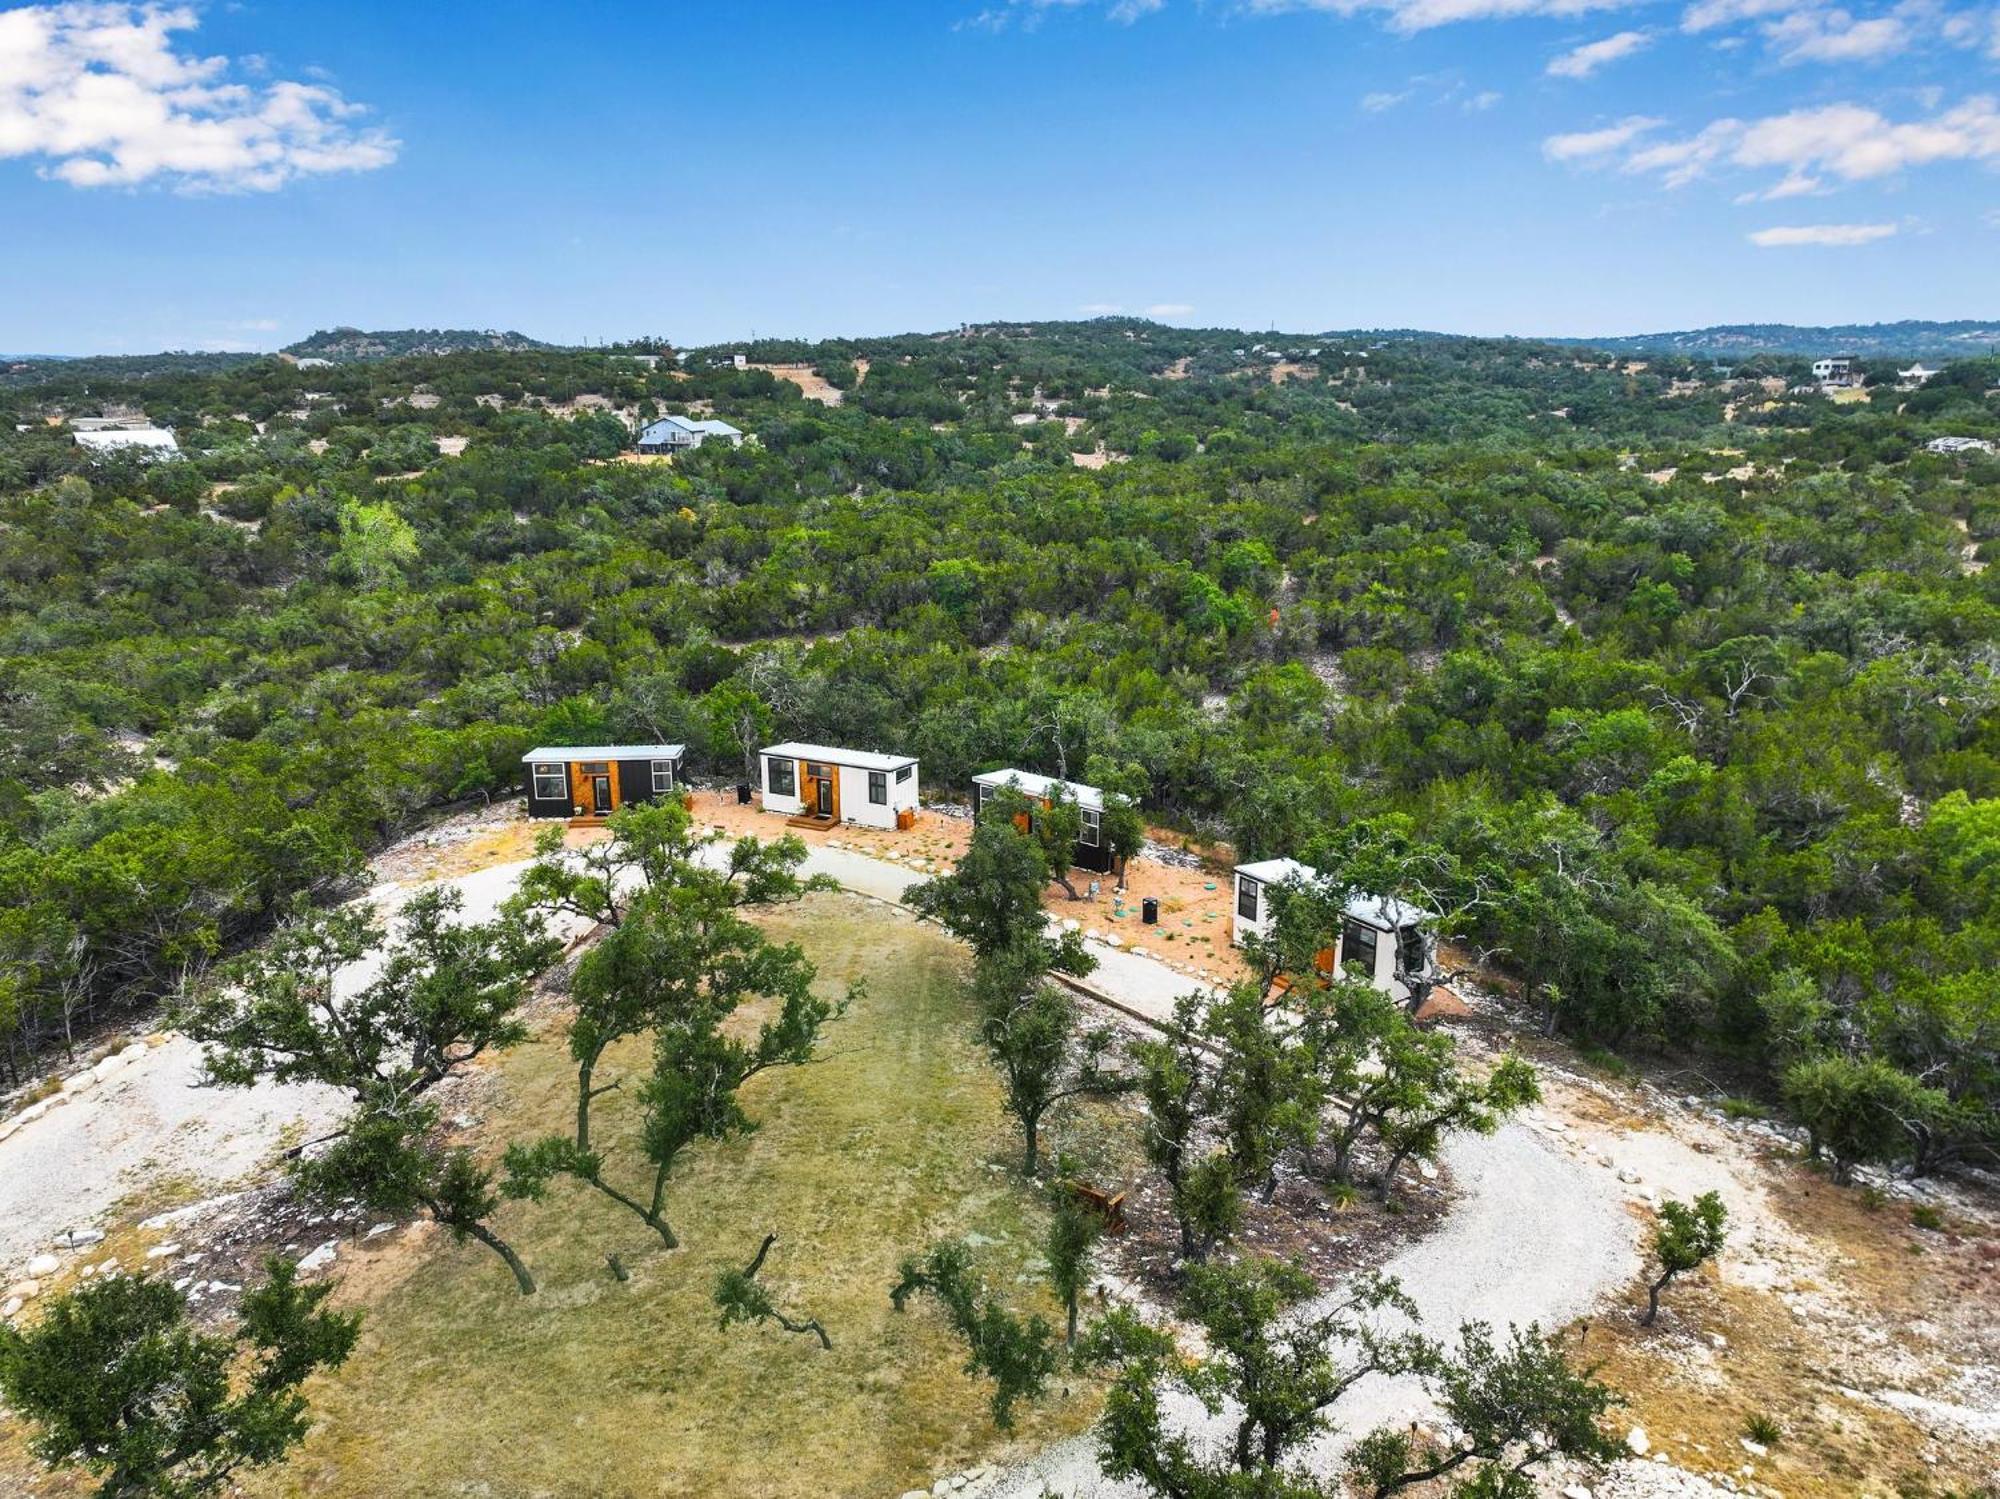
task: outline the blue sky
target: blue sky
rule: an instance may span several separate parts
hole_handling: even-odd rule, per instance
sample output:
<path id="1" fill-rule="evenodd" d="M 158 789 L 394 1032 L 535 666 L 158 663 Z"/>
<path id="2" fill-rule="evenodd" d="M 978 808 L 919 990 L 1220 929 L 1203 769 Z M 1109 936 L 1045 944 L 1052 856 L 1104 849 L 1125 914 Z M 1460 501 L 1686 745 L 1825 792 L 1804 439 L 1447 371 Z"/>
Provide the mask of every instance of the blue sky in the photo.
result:
<path id="1" fill-rule="evenodd" d="M 276 346 L 325 325 L 512 327 L 558 341 L 660 333 L 684 342 L 930 329 L 990 318 L 1151 312 L 1169 321 L 1253 327 L 1418 326 L 1479 333 L 1592 334 L 1756 320 L 1812 322 L 2000 316 L 2000 0 L 882 0 L 871 4 L 251 3 L 201 6 L 0 6 L 0 351 L 69 352 Z"/>

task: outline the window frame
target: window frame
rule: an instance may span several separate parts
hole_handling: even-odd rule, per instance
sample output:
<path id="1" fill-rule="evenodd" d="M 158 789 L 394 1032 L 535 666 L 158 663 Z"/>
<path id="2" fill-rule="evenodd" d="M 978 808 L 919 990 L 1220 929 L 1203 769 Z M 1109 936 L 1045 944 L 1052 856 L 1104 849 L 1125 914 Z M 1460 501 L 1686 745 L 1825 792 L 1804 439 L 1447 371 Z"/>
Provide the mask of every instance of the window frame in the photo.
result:
<path id="1" fill-rule="evenodd" d="M 1262 897 L 1262 882 L 1254 877 L 1239 874 L 1236 901 L 1236 913 L 1239 918 L 1254 923 L 1261 923 Z M 1251 911 L 1245 912 L 1244 906 L 1246 894 L 1250 899 Z"/>
<path id="2" fill-rule="evenodd" d="M 895 781 L 899 784 L 906 783 L 914 773 L 914 766 L 907 764 L 896 769 L 894 773 Z"/>
<path id="3" fill-rule="evenodd" d="M 531 762 L 531 782 L 535 799 L 539 801 L 556 801 L 568 803 L 571 795 L 567 762 Z M 559 781 L 559 789 L 552 792 L 544 788 L 544 779 L 551 775 Z"/>
<path id="4" fill-rule="evenodd" d="M 1081 811 L 1081 823 L 1078 842 L 1082 846 L 1094 849 L 1101 847 L 1101 811 L 1084 807 Z"/>
<path id="5" fill-rule="evenodd" d="M 765 758 L 766 789 L 768 795 L 796 799 L 798 793 L 797 764 L 788 757 L 772 756 Z M 779 784 L 782 771 L 783 785 Z"/>
<path id="6" fill-rule="evenodd" d="M 869 770 L 868 775 L 867 798 L 870 805 L 886 806 L 888 802 L 888 773 L 883 771 Z"/>
<path id="7" fill-rule="evenodd" d="M 1343 925 L 1340 955 L 1342 968 L 1346 970 L 1360 961 L 1355 950 L 1358 944 L 1366 944 L 1367 958 L 1362 975 L 1372 983 L 1377 970 L 1382 932 L 1368 924 L 1350 918 Z"/>
<path id="8" fill-rule="evenodd" d="M 651 759 L 650 764 L 652 794 L 656 796 L 671 794 L 675 787 L 675 762 L 671 759 Z M 664 771 L 665 785 L 661 780 Z"/>

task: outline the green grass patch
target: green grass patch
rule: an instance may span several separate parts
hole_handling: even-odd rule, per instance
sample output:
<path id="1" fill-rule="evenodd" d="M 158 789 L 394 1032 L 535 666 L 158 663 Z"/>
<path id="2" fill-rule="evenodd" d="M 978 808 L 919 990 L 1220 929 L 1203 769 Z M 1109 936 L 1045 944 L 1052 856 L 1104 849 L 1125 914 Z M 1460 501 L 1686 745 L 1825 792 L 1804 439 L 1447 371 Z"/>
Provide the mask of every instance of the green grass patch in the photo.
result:
<path id="1" fill-rule="evenodd" d="M 762 1127 L 745 1139 L 699 1148 L 673 1181 L 669 1213 L 684 1248 L 666 1254 L 636 1221 L 574 1186 L 538 1205 L 508 1204 L 496 1220 L 543 1282 L 540 1295 L 521 1299 L 497 1260 L 435 1237 L 406 1251 L 420 1258 L 410 1273 L 368 1305 L 362 1344 L 348 1366 L 312 1391 L 319 1428 L 283 1474 L 253 1481 L 252 1492 L 329 1495 L 893 1495 L 995 1454 L 1007 1444 L 989 1421 L 989 1388 L 963 1373 L 964 1353 L 929 1308 L 894 1314 L 888 1296 L 900 1257 L 948 1234 L 976 1236 L 991 1282 L 1015 1307 L 1059 1317 L 1038 1273 L 1043 1210 L 1016 1170 L 1018 1147 L 991 1068 L 976 1044 L 962 951 L 932 929 L 849 896 L 823 896 L 771 919 L 774 936 L 804 945 L 829 989 L 862 977 L 868 996 L 827 1032 L 816 1064 L 767 1074 L 745 1088 L 746 1108 Z M 573 1080 L 560 1034 L 508 1055 L 480 1132 L 494 1143 L 562 1126 Z M 747 1262 L 765 1231 L 780 1235 L 761 1278 L 781 1307 L 825 1322 L 834 1350 L 766 1327 L 719 1328 L 710 1296 L 718 1271 Z M 1015 1441 L 1034 1447 L 1087 1426 L 1097 1395 L 1066 1376 L 1044 1402 L 1018 1410 Z M 618 1092 L 598 1101 L 599 1136 L 620 1162 L 635 1113 Z M 606 1251 L 622 1255 L 633 1279 L 619 1285 L 603 1266 Z M 632 1045 L 606 1070 L 631 1075 L 645 1055 Z M 1075 1133 L 1099 1135 L 1109 1114 Z"/>

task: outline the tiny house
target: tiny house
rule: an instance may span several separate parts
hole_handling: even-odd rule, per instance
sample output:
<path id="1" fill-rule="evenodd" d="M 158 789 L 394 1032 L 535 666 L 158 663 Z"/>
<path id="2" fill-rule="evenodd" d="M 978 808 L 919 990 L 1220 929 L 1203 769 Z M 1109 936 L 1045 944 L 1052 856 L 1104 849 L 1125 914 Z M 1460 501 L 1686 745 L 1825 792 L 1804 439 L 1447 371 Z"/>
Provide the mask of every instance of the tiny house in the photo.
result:
<path id="1" fill-rule="evenodd" d="M 654 801 L 683 789 L 684 744 L 635 744 L 631 745 L 562 746 L 535 748 L 522 757 L 527 777 L 528 814 L 532 818 L 601 819 L 619 807 Z"/>
<path id="2" fill-rule="evenodd" d="M 763 810 L 786 815 L 797 822 L 823 826 L 845 822 L 883 829 L 893 829 L 917 812 L 919 790 L 918 761 L 910 756 L 788 742 L 767 747 L 760 752 Z"/>
<path id="3" fill-rule="evenodd" d="M 1401 999 L 1408 999 L 1408 988 L 1397 975 L 1427 973 L 1435 958 L 1430 913 L 1392 897 L 1356 894 L 1345 902 L 1340 934 L 1330 955 L 1322 955 L 1325 966 L 1343 971 Z M 1235 866 L 1234 942 L 1268 934 L 1272 915 L 1269 888 L 1290 882 L 1309 883 L 1320 878 L 1315 870 L 1295 860 L 1278 858 Z"/>
<path id="4" fill-rule="evenodd" d="M 1011 786 L 1033 804 L 1046 808 L 1058 793 L 1078 806 L 1083 821 L 1072 851 L 1071 865 L 1095 872 L 1109 872 L 1112 857 L 1104 839 L 1102 823 L 1104 796 L 1098 788 L 1013 769 L 1001 769 L 973 776 L 975 812 L 982 810 L 1005 787 Z"/>

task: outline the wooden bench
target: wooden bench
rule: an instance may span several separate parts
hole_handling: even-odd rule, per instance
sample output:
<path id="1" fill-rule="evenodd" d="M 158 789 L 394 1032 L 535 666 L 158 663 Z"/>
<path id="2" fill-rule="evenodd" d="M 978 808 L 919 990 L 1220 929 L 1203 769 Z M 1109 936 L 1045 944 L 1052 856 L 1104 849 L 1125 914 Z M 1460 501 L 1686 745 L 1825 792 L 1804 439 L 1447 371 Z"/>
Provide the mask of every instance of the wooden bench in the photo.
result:
<path id="1" fill-rule="evenodd" d="M 1124 1209 L 1127 1194 L 1123 1189 L 1112 1194 L 1085 1182 L 1073 1180 L 1067 1186 L 1076 1199 L 1097 1214 L 1103 1221 L 1107 1232 L 1115 1236 L 1124 1234 L 1127 1226 Z"/>

